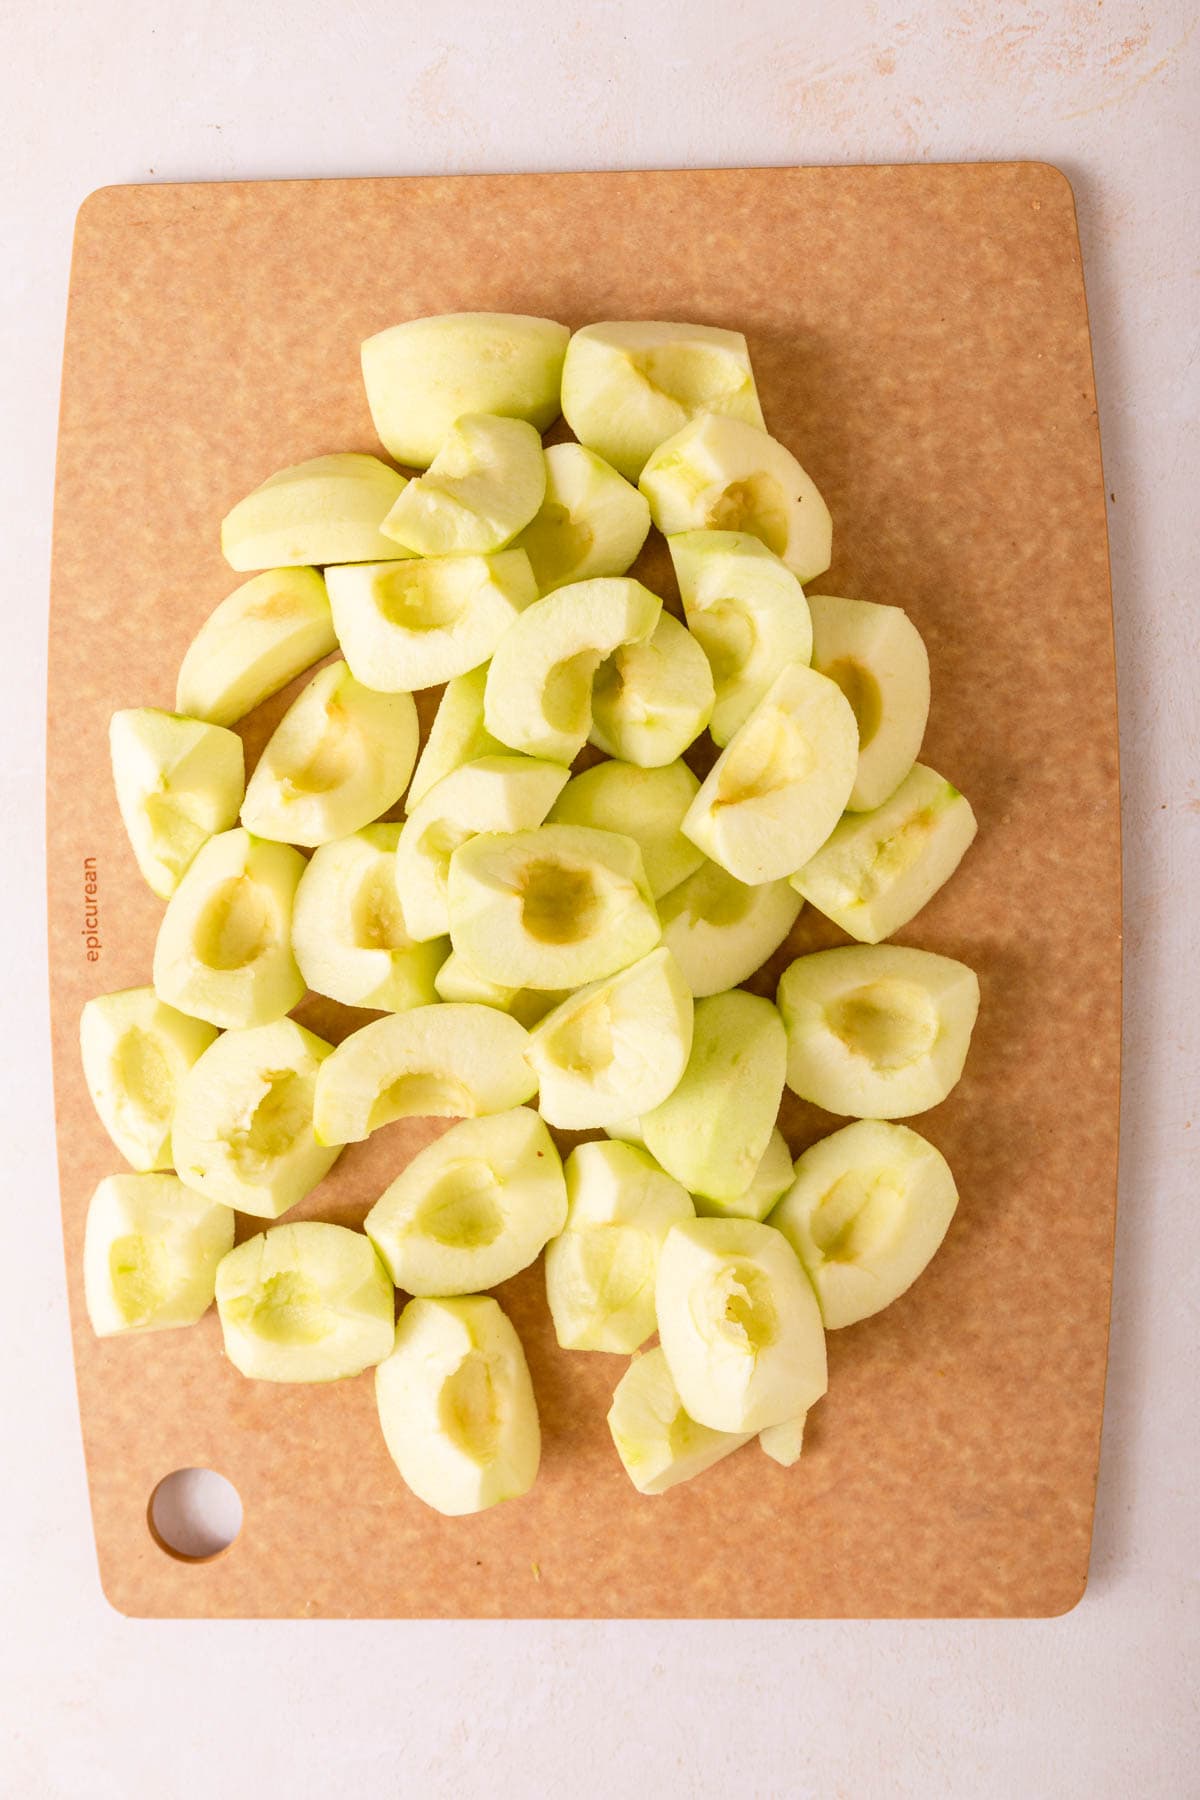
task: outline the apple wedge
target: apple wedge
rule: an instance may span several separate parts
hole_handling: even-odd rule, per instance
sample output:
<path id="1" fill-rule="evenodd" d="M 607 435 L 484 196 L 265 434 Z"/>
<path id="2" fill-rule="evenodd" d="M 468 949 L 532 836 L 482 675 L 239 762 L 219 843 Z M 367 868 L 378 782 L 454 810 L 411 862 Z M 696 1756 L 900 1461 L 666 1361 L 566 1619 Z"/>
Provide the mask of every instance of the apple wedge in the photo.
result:
<path id="1" fill-rule="evenodd" d="M 807 1411 L 777 1424 L 763 1429 L 758 1435 L 759 1446 L 767 1456 L 784 1468 L 789 1468 L 795 1465 L 801 1458 Z"/>
<path id="2" fill-rule="evenodd" d="M 699 1216 L 740 1217 L 763 1221 L 792 1184 L 793 1176 L 793 1162 L 790 1150 L 781 1132 L 775 1127 L 748 1187 L 734 1198 L 716 1199 L 701 1195 L 695 1195 L 695 1211 Z"/>
<path id="3" fill-rule="evenodd" d="M 691 1198 L 682 1186 L 662 1170 L 646 1152 L 628 1144 L 598 1141 L 578 1145 L 565 1163 L 567 1208 L 565 1228 L 546 1247 L 545 1267 L 547 1298 L 560 1348 L 630 1354 L 656 1330 L 654 1287 L 658 1253 L 671 1225 L 694 1216 Z"/>
<path id="4" fill-rule="evenodd" d="M 548 814 L 549 822 L 583 826 L 630 835 L 641 849 L 647 881 L 655 899 L 675 888 L 704 863 L 703 854 L 681 833 L 682 820 L 700 787 L 698 779 L 681 760 L 646 768 L 618 760 L 607 760 L 571 777 Z"/>
<path id="5" fill-rule="evenodd" d="M 398 1287 L 413 1295 L 435 1297 L 474 1293 L 497 1286 L 528 1266 L 564 1226 L 567 1204 L 562 1162 L 546 1127 L 536 1111 L 521 1107 L 497 1114 L 462 1120 L 418 1153 L 369 1210 L 364 1226 Z"/>
<path id="6" fill-rule="evenodd" d="M 555 321 L 527 315 L 466 312 L 407 320 L 375 334 L 362 344 L 362 369 L 369 407 L 380 440 L 395 459 L 410 468 L 428 469 L 459 418 L 466 414 L 485 413 L 525 420 L 542 432 L 553 422 L 560 412 L 560 383 L 569 330 Z"/>
<path id="7" fill-rule="evenodd" d="M 607 1420 L 617 1453 L 634 1487 L 644 1495 L 658 1495 L 701 1474 L 750 1441 L 754 1433 L 716 1431 L 695 1421 L 685 1409 L 661 1346 L 635 1356 L 615 1389 Z"/>
<path id="8" fill-rule="evenodd" d="M 666 1100 L 641 1115 L 645 1146 L 661 1165 L 693 1194 L 728 1201 L 745 1193 L 755 1176 L 774 1129 L 783 1089 L 787 1047 L 783 1024 L 774 1005 L 762 998 L 738 989 L 696 1002 L 691 1055 L 681 1080 Z"/>
<path id="9" fill-rule="evenodd" d="M 101 1181 L 90 1199 L 86 1218 L 83 1259 L 85 1300 L 91 1325 L 97 1336 L 189 1326 L 197 1322 L 212 1303 L 218 1265 L 234 1244 L 234 1214 L 190 1190 L 172 1173 L 144 1172 L 111 1176 Z"/>
<path id="10" fill-rule="evenodd" d="M 236 734 L 224 728 L 153 708 L 121 709 L 112 715 L 109 734 L 113 780 L 122 820 L 142 876 L 160 898 L 170 898 L 199 849 L 210 837 L 236 823 L 245 788 L 242 743 Z"/>
<path id="11" fill-rule="evenodd" d="M 499 640 L 489 668 L 485 693 L 485 720 L 488 731 L 511 749 L 568 763 L 581 751 L 592 728 L 592 682 L 601 663 L 622 645 L 650 637 L 661 615 L 661 600 L 640 583 L 626 576 L 568 584 L 527 607 Z"/>
<path id="12" fill-rule="evenodd" d="M 444 1299 L 415 1298 L 406 1305 L 396 1328 L 393 1352 L 376 1368 L 375 1385 L 379 1419 L 387 1448 L 401 1475 L 416 1497 L 445 1516 L 464 1516 L 527 1493 L 536 1479 L 540 1458 L 540 1431 L 536 1402 L 526 1360 L 515 1328 L 495 1300 L 484 1295 Z"/>
<path id="13" fill-rule="evenodd" d="M 813 628 L 812 666 L 839 685 L 854 710 L 859 730 L 859 757 L 855 783 L 847 804 L 849 811 L 872 810 L 887 800 L 908 774 L 919 754 L 930 706 L 930 675 L 927 651 L 917 628 L 902 608 L 829 596 L 809 595 L 808 602 Z"/>
<path id="14" fill-rule="evenodd" d="M 750 422 L 709 412 L 697 418 L 660 445 L 645 464 L 639 484 L 649 502 L 653 521 L 667 537 L 700 529 L 749 533 L 760 540 L 804 583 L 828 569 L 832 551 L 832 526 L 829 510 L 812 480 L 788 449 Z"/>
<path id="15" fill-rule="evenodd" d="M 237 571 L 272 570 L 287 566 L 325 565 L 396 558 L 409 554 L 379 529 L 406 484 L 403 476 L 371 454 L 341 453 L 319 457 L 276 472 L 229 511 L 221 525 L 221 548 L 227 562 Z"/>
<path id="16" fill-rule="evenodd" d="M 325 583 L 316 569 L 303 567 L 273 568 L 249 578 L 216 606 L 189 645 L 178 672 L 176 712 L 220 726 L 231 726 L 338 646 Z"/>
<path id="17" fill-rule="evenodd" d="M 616 321 L 591 324 L 574 333 L 568 346 L 562 373 L 562 410 L 575 436 L 634 482 L 653 451 L 700 413 L 727 414 L 761 428 L 763 419 L 745 338 L 741 333 L 709 326 L 655 321 Z"/>
<path id="18" fill-rule="evenodd" d="M 378 693 L 357 682 L 343 661 L 322 668 L 290 707 L 266 745 L 247 786 L 241 814 L 243 826 L 260 838 L 313 847 L 350 834 L 375 820 L 401 798 L 411 774 L 419 744 L 416 708 L 410 693 Z"/>
<path id="19" fill-rule="evenodd" d="M 292 909 L 296 888 L 306 864 L 292 846 L 256 839 L 247 830 L 236 828 L 213 836 L 197 855 L 169 903 L 158 931 L 153 960 L 153 983 L 159 999 L 181 1011 L 220 1027 L 249 1027 L 279 1019 L 301 1000 L 306 987 L 291 950 Z"/>
<path id="20" fill-rule="evenodd" d="M 943 1101 L 961 1077 L 979 1005 L 979 982 L 973 971 L 958 961 L 916 948 L 878 945 L 837 948 L 804 955 L 788 965 L 779 982 L 778 1003 L 787 1031 L 787 1084 L 801 1097 L 833 1113 L 862 1118 L 900 1118 L 921 1112 Z"/>
<path id="21" fill-rule="evenodd" d="M 568 779 L 568 770 L 560 763 L 508 753 L 468 762 L 445 776 L 410 810 L 397 844 L 396 879 L 406 926 L 413 940 L 424 941 L 449 932 L 448 883 L 451 853 L 479 832 L 512 832 L 540 826 Z"/>
<path id="22" fill-rule="evenodd" d="M 613 975 L 584 986 L 549 1013 L 532 1031 L 527 1056 L 539 1079 L 540 1111 L 549 1124 L 564 1130 L 602 1128 L 642 1108 L 649 1110 L 667 1098 L 682 1077 L 692 1046 L 693 998 L 669 952 L 660 945 L 635 963 Z"/>
<path id="23" fill-rule="evenodd" d="M 800 581 L 761 540 L 748 532 L 699 530 L 677 533 L 668 542 L 689 629 L 709 659 L 716 694 L 709 729 L 715 743 L 723 747 L 765 695 L 782 668 L 792 663 L 809 663 L 812 651 L 812 623 Z"/>
<path id="24" fill-rule="evenodd" d="M 888 937 L 914 917 L 953 873 L 976 835 L 977 824 L 970 803 L 948 781 L 918 762 L 887 801 L 871 812 L 847 813 L 818 852 L 791 880 L 795 890 L 859 942 L 874 944 Z"/>
<path id="25" fill-rule="evenodd" d="M 837 825 L 854 781 L 857 762 L 857 730 L 853 712 L 837 685 L 801 663 L 786 667 L 729 742 L 702 785 L 683 822 L 684 833 L 715 862 L 744 883 L 761 884 L 791 875 L 812 857 Z"/>
<path id="26" fill-rule="evenodd" d="M 474 412 L 458 417 L 426 473 L 407 483 L 382 525 L 382 532 L 414 555 L 437 556 L 498 551 L 531 521 L 542 505 L 546 484 L 545 464 L 539 431 L 523 420 Z"/>
<path id="27" fill-rule="evenodd" d="M 623 645 L 599 665 L 592 684 L 590 742 L 609 754 L 641 767 L 655 767 L 674 762 L 703 731 L 711 715 L 714 688 L 708 661 L 701 647 L 680 621 L 663 611 L 650 638 Z"/>
<path id="28" fill-rule="evenodd" d="M 826 1330 L 852 1325 L 881 1311 L 913 1285 L 941 1245 L 957 1207 L 958 1193 L 949 1166 L 938 1149 L 909 1127 L 872 1119 L 857 1121 L 814 1143 L 796 1161 L 794 1183 L 771 1215 L 770 1223 L 786 1236 L 803 1263 L 814 1286 Z"/>
<path id="29" fill-rule="evenodd" d="M 647 954 L 659 941 L 660 927 L 637 844 L 624 835 L 568 825 L 547 825 L 511 834 L 482 833 L 466 841 L 451 856 L 448 887 L 451 939 L 454 950 L 485 977 L 511 986 L 563 990 L 604 978 Z"/>
<path id="30" fill-rule="evenodd" d="M 314 1127 L 318 1142 L 329 1145 L 360 1141 L 397 1118 L 416 1116 L 469 1118 L 506 1111 L 531 1099 L 537 1084 L 524 1055 L 529 1033 L 511 1017 L 489 1006 L 439 1003 L 378 1019 L 350 1034 L 322 1064 L 315 1084 Z"/>
<path id="31" fill-rule="evenodd" d="M 563 585 L 596 577 L 624 575 L 641 550 L 650 529 L 649 506 L 642 493 L 600 457 L 579 443 L 565 442 L 548 447 L 544 453 L 546 481 L 544 497 L 539 511 L 513 542 L 528 554 L 539 592 L 544 595 Z"/>
<path id="32" fill-rule="evenodd" d="M 435 985 L 439 999 L 448 1002 L 462 1002 L 489 1005 L 510 1014 L 527 1028 L 531 1028 L 568 995 L 561 991 L 511 987 L 491 981 L 474 970 L 463 957 L 452 951 L 435 976 Z"/>
<path id="33" fill-rule="evenodd" d="M 172 1168 L 171 1125 L 177 1093 L 187 1072 L 217 1036 L 214 1026 L 186 1015 L 161 1001 L 153 988 L 143 986 L 94 997 L 83 1006 L 80 1021 L 80 1047 L 85 1080 L 100 1121 L 125 1160 L 141 1173 Z"/>
<path id="34" fill-rule="evenodd" d="M 386 692 L 409 692 L 452 680 L 488 661 L 498 641 L 522 610 L 537 598 L 537 589 L 526 553 L 517 549 L 489 555 L 442 555 L 398 563 L 375 563 L 328 570 L 327 582 L 338 639 L 351 672 L 366 687 Z"/>
<path id="35" fill-rule="evenodd" d="M 455 768 L 486 755 L 503 753 L 508 748 L 487 731 L 484 719 L 484 698 L 488 666 L 483 665 L 449 681 L 442 695 L 407 791 L 407 806 L 411 810 L 436 782 Z"/>
<path id="36" fill-rule="evenodd" d="M 736 879 L 716 863 L 704 859 L 699 868 L 657 902 L 665 944 L 671 950 L 696 999 L 726 991 L 749 978 L 784 943 L 802 908 L 800 898 L 786 879 L 751 886 Z"/>
<path id="37" fill-rule="evenodd" d="M 318 1145 L 311 1130 L 317 1071 L 333 1047 L 290 1019 L 285 1017 L 267 1025 L 224 1032 L 197 1061 L 181 1083 L 172 1126 L 175 1167 L 184 1183 L 216 1202 L 257 1217 L 276 1218 L 303 1199 L 326 1175 L 341 1151 Z"/>
<path id="38" fill-rule="evenodd" d="M 276 1382 L 315 1383 L 344 1379 L 382 1361 L 391 1351 L 394 1333 L 394 1289 L 375 1250 L 364 1234 L 333 1223 L 303 1221 L 274 1226 L 244 1241 L 223 1258 L 216 1273 L 216 1300 L 227 1358 L 245 1377 Z"/>
<path id="39" fill-rule="evenodd" d="M 344 1004 L 392 1013 L 436 1002 L 435 978 L 450 949 L 446 939 L 417 943 L 407 932 L 396 884 L 396 848 L 402 826 L 398 822 L 375 824 L 316 849 L 298 884 L 293 910 L 292 948 L 307 987 Z"/>

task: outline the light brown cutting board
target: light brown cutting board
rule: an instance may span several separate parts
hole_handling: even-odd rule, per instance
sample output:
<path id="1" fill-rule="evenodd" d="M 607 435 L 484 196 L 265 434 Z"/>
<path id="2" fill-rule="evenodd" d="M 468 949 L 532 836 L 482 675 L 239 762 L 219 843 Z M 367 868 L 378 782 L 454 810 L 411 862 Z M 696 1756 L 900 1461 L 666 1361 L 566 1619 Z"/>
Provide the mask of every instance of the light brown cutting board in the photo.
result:
<path id="1" fill-rule="evenodd" d="M 81 209 L 72 272 L 58 465 L 49 687 L 49 897 L 61 1189 L 81 1412 L 102 1581 L 112 1604 L 133 1615 L 516 1616 L 1044 1615 L 1069 1609 L 1086 1584 L 1107 1341 L 1118 1117 L 1120 926 L 1117 756 L 1105 512 L 1087 321 L 1071 192 L 1053 168 L 1018 164 L 148 186 L 101 190 Z M 965 959 L 980 972 L 983 1007 L 965 1077 L 946 1103 L 915 1121 L 949 1156 L 963 1199 L 943 1250 L 910 1293 L 880 1316 L 830 1337 L 830 1392 L 812 1417 L 801 1464 L 784 1472 L 751 1445 L 692 1484 L 655 1500 L 637 1496 L 618 1465 L 603 1418 L 623 1360 L 555 1349 L 538 1266 L 500 1290 L 527 1347 L 543 1422 L 544 1466 L 532 1495 L 475 1518 L 445 1520 L 413 1499 L 389 1461 L 376 1425 L 371 1376 L 314 1389 L 248 1383 L 224 1359 L 214 1313 L 192 1330 L 96 1342 L 83 1312 L 79 1259 L 87 1197 L 120 1162 L 92 1113 L 77 1061 L 77 1014 L 88 995 L 147 981 L 160 906 L 138 877 L 112 798 L 105 730 L 114 707 L 172 704 L 178 660 L 207 611 L 237 583 L 218 552 L 218 521 L 231 504 L 279 466 L 334 449 L 377 449 L 359 377 L 359 340 L 398 319 L 458 309 L 518 310 L 582 322 L 624 316 L 708 321 L 746 332 L 768 421 L 816 479 L 835 516 L 834 568 L 815 588 L 906 606 L 930 646 L 934 699 L 924 757 L 967 792 L 981 833 L 955 879 L 899 938 Z M 245 1527 L 225 1555 L 190 1565 L 161 1550 L 146 1525 L 151 1490 L 168 1471 L 193 1464 L 222 1470 L 243 1496 Z M 353 1223 L 438 1123 L 416 1121 L 352 1148 L 300 1212 Z M 808 909 L 762 991 L 796 949 L 840 939 Z M 797 1150 L 831 1121 L 791 1100 L 783 1124 Z M 99 960 L 87 961 L 85 868 L 95 869 Z M 310 1000 L 301 1016 L 340 1036 L 352 1017 Z M 246 724 L 252 751 L 283 708 L 282 698 Z M 638 568 L 671 593 L 662 547 Z"/>

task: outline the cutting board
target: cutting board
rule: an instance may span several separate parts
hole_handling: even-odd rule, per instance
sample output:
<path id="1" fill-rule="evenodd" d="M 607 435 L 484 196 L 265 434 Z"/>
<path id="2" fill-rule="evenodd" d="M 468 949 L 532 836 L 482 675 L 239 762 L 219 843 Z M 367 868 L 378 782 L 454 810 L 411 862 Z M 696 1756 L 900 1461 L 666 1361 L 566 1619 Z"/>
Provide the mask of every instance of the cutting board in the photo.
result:
<path id="1" fill-rule="evenodd" d="M 1118 1123 L 1120 923 L 1117 751 L 1105 510 L 1087 320 L 1072 195 L 1062 174 L 1040 164 L 391 179 L 106 188 L 78 216 L 67 328 L 56 499 L 49 685 L 49 911 L 61 1194 L 82 1423 L 101 1576 L 113 1606 L 137 1616 L 818 1616 L 1052 1615 L 1072 1607 L 1086 1583 L 1106 1358 Z M 121 830 L 108 770 L 105 727 L 115 707 L 172 704 L 178 660 L 202 619 L 237 582 L 218 552 L 218 522 L 230 505 L 277 467 L 328 451 L 377 449 L 358 373 L 359 340 L 402 318 L 460 309 L 524 310 L 568 322 L 637 316 L 717 322 L 747 333 L 768 422 L 815 478 L 835 517 L 834 567 L 817 588 L 908 607 L 930 647 L 934 699 L 924 757 L 972 798 L 981 832 L 957 876 L 899 938 L 964 959 L 980 973 L 983 1009 L 964 1079 L 947 1101 L 915 1122 L 948 1156 L 963 1198 L 943 1250 L 915 1287 L 882 1315 L 829 1337 L 830 1386 L 790 1472 L 749 1446 L 692 1484 L 655 1500 L 637 1496 L 617 1463 L 603 1417 L 623 1360 L 556 1350 L 538 1267 L 499 1290 L 527 1348 L 542 1418 L 545 1460 L 533 1494 L 472 1519 L 443 1519 L 410 1496 L 383 1449 L 369 1376 L 323 1388 L 246 1382 L 224 1359 L 215 1314 L 190 1330 L 98 1342 L 86 1322 L 79 1269 L 85 1209 L 94 1184 L 121 1164 L 92 1112 L 77 1060 L 77 1014 L 89 995 L 147 981 L 160 905 L 140 880 Z M 240 1490 L 246 1522 L 232 1547 L 207 1563 L 178 1560 L 150 1535 L 147 1502 L 170 1470 L 217 1468 Z M 442 1123 L 415 1120 L 351 1148 L 300 1212 L 357 1225 L 380 1190 Z M 754 985 L 767 993 L 791 954 L 840 938 L 807 908 L 791 942 Z M 835 1122 L 790 1099 L 782 1123 L 797 1151 Z M 299 1016 L 338 1037 L 357 1020 L 310 997 Z M 245 722 L 252 755 L 293 692 Z M 636 571 L 670 595 L 670 567 L 659 546 Z"/>

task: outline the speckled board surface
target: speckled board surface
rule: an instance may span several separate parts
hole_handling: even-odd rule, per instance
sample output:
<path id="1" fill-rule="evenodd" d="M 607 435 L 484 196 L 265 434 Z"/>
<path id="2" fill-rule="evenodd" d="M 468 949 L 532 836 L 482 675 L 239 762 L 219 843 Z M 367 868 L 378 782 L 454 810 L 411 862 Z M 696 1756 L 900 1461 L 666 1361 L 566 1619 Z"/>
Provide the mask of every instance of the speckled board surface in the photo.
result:
<path id="1" fill-rule="evenodd" d="M 1120 925 L 1117 758 L 1105 519 L 1088 334 L 1072 197 L 1063 176 L 1040 164 L 332 181 L 102 189 L 78 219 L 66 345 L 55 526 L 49 693 L 49 918 L 61 1189 L 81 1413 L 102 1582 L 115 1607 L 140 1616 L 899 1616 L 1059 1614 L 1078 1600 L 1086 1580 L 1107 1343 L 1117 1139 Z M 930 646 L 935 700 L 923 757 L 968 792 L 981 832 L 956 878 L 898 938 L 964 958 L 980 972 L 983 1007 L 965 1077 L 945 1104 L 914 1121 L 950 1158 L 963 1198 L 943 1251 L 910 1293 L 879 1317 L 830 1337 L 830 1393 L 812 1417 L 800 1465 L 785 1472 L 749 1446 L 692 1484 L 654 1501 L 637 1497 L 616 1462 L 603 1417 L 623 1360 L 555 1349 L 538 1267 L 500 1290 L 528 1351 L 544 1427 L 543 1471 L 531 1496 L 470 1520 L 444 1520 L 413 1499 L 390 1464 L 375 1423 L 371 1377 L 311 1390 L 246 1383 L 223 1359 L 215 1314 L 191 1330 L 97 1343 L 85 1320 L 79 1266 L 87 1197 L 120 1162 L 91 1111 L 76 1057 L 77 1014 L 87 996 L 147 980 L 160 905 L 140 881 L 122 833 L 107 768 L 106 720 L 122 704 L 172 705 L 178 658 L 208 609 L 238 582 L 220 557 L 216 526 L 229 505 L 276 467 L 329 450 L 376 448 L 357 370 L 360 338 L 400 318 L 453 309 L 515 309 L 563 318 L 679 317 L 732 325 L 747 333 L 769 425 L 814 475 L 835 515 L 834 568 L 813 587 L 907 606 Z M 246 1524 L 224 1556 L 191 1565 L 161 1551 L 147 1528 L 147 1503 L 163 1474 L 197 1463 L 221 1469 L 241 1491 Z M 300 1211 L 353 1223 L 438 1123 L 416 1121 L 352 1148 Z M 842 940 L 808 909 L 759 989 L 800 949 Z M 797 1150 L 832 1122 L 790 1099 L 782 1123 Z M 340 1036 L 353 1016 L 310 999 L 303 1019 Z M 247 748 L 257 750 L 290 692 L 246 722 Z M 667 592 L 669 562 L 651 548 L 637 571 Z"/>

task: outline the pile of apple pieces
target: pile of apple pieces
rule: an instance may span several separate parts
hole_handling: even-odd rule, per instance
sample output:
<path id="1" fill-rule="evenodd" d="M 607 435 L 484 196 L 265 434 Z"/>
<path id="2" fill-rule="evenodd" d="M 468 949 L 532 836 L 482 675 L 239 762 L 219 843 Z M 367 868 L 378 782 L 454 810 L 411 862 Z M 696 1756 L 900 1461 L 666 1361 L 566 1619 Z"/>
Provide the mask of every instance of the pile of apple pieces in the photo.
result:
<path id="1" fill-rule="evenodd" d="M 979 1000 L 975 975 L 950 958 L 881 942 L 911 919 L 955 868 L 976 830 L 969 804 L 946 779 L 917 761 L 930 699 L 922 638 L 901 609 L 803 591 L 831 562 L 829 510 L 797 460 L 765 430 L 744 338 L 732 331 L 651 322 L 565 327 L 523 316 L 465 314 L 401 323 L 362 346 L 367 394 L 382 444 L 414 477 L 370 455 L 328 455 L 271 476 L 224 519 L 224 555 L 250 578 L 217 606 L 183 657 L 174 710 L 120 711 L 110 733 L 119 806 L 142 874 L 166 903 L 149 986 L 91 999 L 82 1014 L 82 1060 L 100 1118 L 133 1171 L 102 1181 L 88 1210 L 84 1272 L 91 1320 L 101 1334 L 190 1324 L 216 1299 L 228 1357 L 246 1377 L 329 1382 L 372 1367 L 387 1448 L 413 1492 L 444 1513 L 468 1513 L 528 1490 L 539 1467 L 538 1411 L 518 1335 L 489 1291 L 545 1253 L 548 1306 L 562 1347 L 631 1356 L 608 1415 L 618 1454 L 639 1491 L 662 1493 L 756 1437 L 781 1464 L 797 1460 L 806 1412 L 826 1390 L 825 1333 L 875 1314 L 914 1282 L 942 1241 L 958 1199 L 945 1159 L 902 1120 L 942 1101 L 960 1077 Z M 457 1119 L 379 1195 L 360 1232 L 317 1221 L 278 1224 L 234 1245 L 235 1212 L 273 1221 L 310 1195 L 346 1147 L 403 1116 Z M 782 975 L 775 1004 L 740 987 L 782 945 L 806 899 L 857 942 L 796 958 Z M 299 693 L 245 784 L 239 720 L 337 649 Z M 793 1159 L 776 1122 L 785 1087 L 853 1121 Z M 287 1016 L 308 990 L 380 1014 L 333 1047 Z M 654 523 L 668 539 L 683 619 L 628 573 Z M 412 692 L 442 684 L 445 690 L 423 749 Z M 720 753 L 702 781 L 683 759 L 706 731 Z M 548 1128 L 607 1133 L 561 1155 Z M 578 441 L 541 444 L 561 408 Z M 587 745 L 608 758 L 571 773 Z"/>

